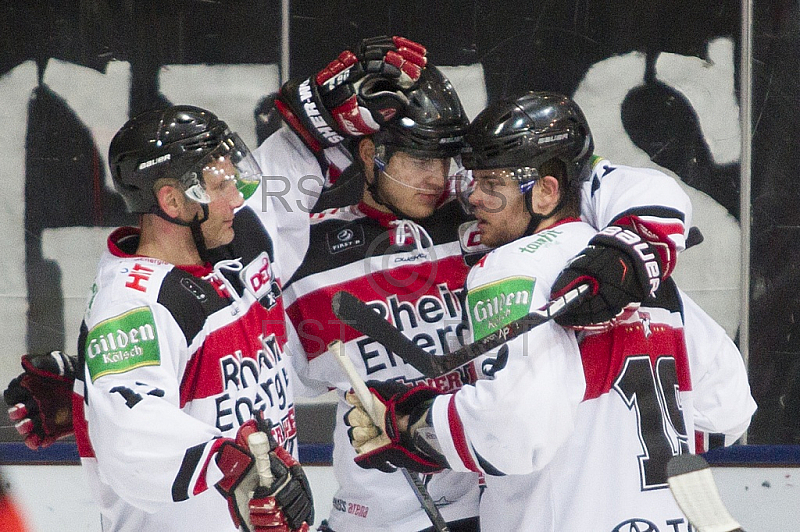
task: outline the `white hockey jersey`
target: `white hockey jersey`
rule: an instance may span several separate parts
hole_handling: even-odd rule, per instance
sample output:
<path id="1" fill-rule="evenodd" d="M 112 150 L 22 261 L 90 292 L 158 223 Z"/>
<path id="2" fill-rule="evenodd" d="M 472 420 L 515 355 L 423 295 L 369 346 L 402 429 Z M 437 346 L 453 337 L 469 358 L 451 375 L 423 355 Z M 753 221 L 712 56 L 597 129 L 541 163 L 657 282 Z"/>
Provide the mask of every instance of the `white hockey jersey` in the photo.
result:
<path id="1" fill-rule="evenodd" d="M 74 405 L 75 431 L 81 460 L 101 511 L 104 531 L 235 531 L 225 500 L 212 486 L 222 478 L 212 457 L 223 437 L 234 438 L 240 425 L 259 410 L 274 423 L 273 434 L 284 447 L 296 453 L 296 430 L 292 368 L 281 349 L 285 341 L 284 318 L 279 285 L 266 249 L 252 260 L 221 261 L 214 268 L 194 267 L 179 268 L 155 259 L 131 255 L 139 231 L 124 227 L 111 234 L 108 251 L 102 256 L 80 334 L 79 357 L 83 367 L 82 379 L 76 380 Z"/>
<path id="2" fill-rule="evenodd" d="M 493 377 L 436 400 L 432 409 L 434 426 L 446 458 L 454 470 L 485 471 L 487 488 L 481 500 L 481 524 L 486 530 L 551 531 L 593 530 L 599 532 L 625 530 L 688 530 L 688 523 L 676 505 L 666 483 L 666 461 L 675 454 L 694 451 L 693 429 L 727 432 L 733 440 L 745 430 L 755 409 L 741 358 L 722 330 L 692 302 L 687 300 L 691 354 L 687 354 L 679 294 L 672 282 L 664 283 L 657 299 L 644 304 L 635 315 L 612 331 L 581 338 L 580 347 L 574 332 L 549 322 L 508 343 L 508 361 Z M 496 249 L 469 273 L 467 303 L 474 332 L 478 337 L 546 303 L 552 283 L 569 258 L 582 249 L 595 231 L 584 223 L 563 223 Z"/>
<path id="3" fill-rule="evenodd" d="M 294 399 L 299 383 L 283 351 L 286 335 L 281 283 L 300 265 L 308 242 L 308 215 L 323 183 L 318 164 L 296 155 L 304 146 L 284 127 L 253 152 L 267 177 L 234 217 L 235 238 L 231 244 L 209 251 L 209 258 L 216 268 L 180 268 L 149 258 L 132 256 L 138 231 L 121 228 L 109 238 L 109 249 L 103 256 L 87 307 L 79 357 L 85 363 L 83 380 L 76 381 L 75 426 L 80 455 L 107 531 L 235 531 L 225 499 L 212 487 L 221 477 L 211 457 L 222 437 L 234 437 L 239 426 L 258 409 L 274 424 L 273 433 L 277 441 L 297 457 L 297 444 Z M 302 188 L 296 181 L 306 175 Z M 290 184 L 286 175 L 297 176 Z"/>
<path id="4" fill-rule="evenodd" d="M 350 382 L 326 346 L 334 339 L 343 340 L 346 355 L 350 358 L 364 380 L 396 380 L 409 384 L 425 383 L 449 392 L 477 379 L 472 364 L 438 379 L 427 379 L 377 342 L 338 321 L 331 308 L 333 296 L 339 290 L 348 291 L 379 311 L 406 335 L 432 353 L 442 353 L 460 345 L 464 330 L 461 295 L 468 270 L 459 241 L 459 222 L 465 222 L 464 230 L 475 230 L 458 203 L 451 201 L 420 225 L 375 210 L 364 204 L 327 211 L 312 218 L 310 249 L 301 267 L 286 286 L 285 303 L 291 325 L 287 351 L 303 377 L 339 390 L 340 394 L 334 438 L 334 468 L 339 487 L 334 497 L 329 527 L 337 532 L 380 531 L 410 532 L 429 528 L 430 522 L 401 472 L 392 473 L 363 469 L 354 462 L 355 453 L 349 442 L 343 415 L 350 407 L 343 399 L 344 392 L 350 389 Z M 478 511 L 478 474 L 449 471 L 426 478 L 427 488 L 446 521 L 475 517 Z"/>

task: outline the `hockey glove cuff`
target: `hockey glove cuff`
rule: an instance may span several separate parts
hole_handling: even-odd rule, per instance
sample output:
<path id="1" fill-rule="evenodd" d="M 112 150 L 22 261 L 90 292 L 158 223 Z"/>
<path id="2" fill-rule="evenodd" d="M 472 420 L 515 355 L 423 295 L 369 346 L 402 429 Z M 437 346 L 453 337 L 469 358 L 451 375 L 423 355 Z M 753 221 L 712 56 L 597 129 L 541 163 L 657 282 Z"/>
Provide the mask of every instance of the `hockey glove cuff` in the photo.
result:
<path id="1" fill-rule="evenodd" d="M 270 425 L 261 418 L 247 422 L 240 427 L 235 442 L 229 440 L 223 443 L 217 453 L 216 462 L 225 477 L 217 484 L 217 488 L 227 500 L 234 524 L 249 532 L 283 532 L 308 530 L 308 525 L 313 524 L 314 510 L 310 486 L 300 464 L 283 447 L 279 446 L 272 435 Z M 265 486 L 256 470 L 255 461 L 248 444 L 249 435 L 258 431 L 266 433 L 270 449 L 268 455 L 271 480 L 269 485 Z"/>
<path id="2" fill-rule="evenodd" d="M 592 293 L 573 310 L 557 318 L 556 323 L 577 329 L 602 331 L 629 317 L 645 299 L 655 294 L 660 285 L 662 274 L 661 259 L 650 244 L 631 230 L 612 224 L 591 239 L 587 248 L 569 262 L 556 279 L 551 291 L 551 298 L 557 298 L 578 285 L 585 283 L 591 285 Z"/>
<path id="3" fill-rule="evenodd" d="M 427 415 L 430 402 L 442 393 L 433 388 L 426 386 L 409 387 L 394 381 L 370 381 L 366 383 L 372 394 L 376 412 L 382 421 L 381 426 L 375 425 L 358 399 L 353 392 L 348 392 L 345 399 L 354 406 L 345 416 L 345 423 L 351 427 L 348 432 L 351 443 L 358 453 L 354 461 L 363 468 L 392 472 L 398 467 L 421 473 L 435 473 L 447 467 L 447 463 L 441 455 L 430 448 L 423 449 L 415 444 L 413 428 L 421 418 Z M 403 429 L 398 425 L 402 419 Z"/>
<path id="4" fill-rule="evenodd" d="M 275 501 L 280 512 L 291 530 L 301 530 L 314 522 L 314 507 L 310 485 L 301 466 L 286 449 L 276 444 L 274 439 L 271 439 L 272 449 L 269 454 L 272 473 L 274 479 L 271 486 L 259 493 Z M 269 516 L 270 512 L 264 513 L 264 507 L 258 497 L 258 491 L 251 503 L 251 518 L 256 526 L 260 518 L 274 519 Z M 257 525 L 256 530 L 262 530 Z"/>

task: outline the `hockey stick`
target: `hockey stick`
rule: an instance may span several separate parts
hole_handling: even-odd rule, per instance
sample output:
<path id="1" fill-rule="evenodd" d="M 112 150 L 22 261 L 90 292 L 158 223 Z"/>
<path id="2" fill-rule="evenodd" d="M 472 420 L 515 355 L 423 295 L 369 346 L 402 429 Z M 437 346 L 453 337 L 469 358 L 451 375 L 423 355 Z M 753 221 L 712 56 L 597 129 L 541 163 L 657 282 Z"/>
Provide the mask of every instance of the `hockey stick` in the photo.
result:
<path id="1" fill-rule="evenodd" d="M 261 431 L 257 431 L 249 435 L 247 439 L 249 448 L 255 459 L 256 472 L 257 472 L 261 486 L 269 488 L 273 481 L 274 477 L 271 470 L 271 466 L 269 457 L 270 445 L 267 434 Z"/>
<path id="2" fill-rule="evenodd" d="M 673 457 L 667 464 L 668 485 L 678 505 L 697 532 L 744 532 L 740 525 L 729 513 L 721 499 L 709 465 L 700 455 L 683 454 Z"/>
<path id="3" fill-rule="evenodd" d="M 493 333 L 471 344 L 466 345 L 452 352 L 441 355 L 433 356 L 414 343 L 360 300 L 348 292 L 340 291 L 333 296 L 332 303 L 334 314 L 344 323 L 377 341 L 429 378 L 439 377 L 465 364 L 487 352 L 574 308 L 591 289 L 588 285 L 582 284 L 572 289 L 562 296 L 551 301 L 541 309 L 535 311 L 502 327 Z"/>
<path id="4" fill-rule="evenodd" d="M 376 410 L 372 395 L 350 359 L 344 352 L 344 345 L 340 340 L 335 340 L 328 345 L 328 350 L 332 352 L 334 357 L 346 373 L 356 395 L 374 424 L 379 427 L 384 426 L 384 421 Z M 402 472 L 437 532 L 450 532 L 449 528 L 423 483 L 421 479 L 404 468 L 399 468 Z"/>

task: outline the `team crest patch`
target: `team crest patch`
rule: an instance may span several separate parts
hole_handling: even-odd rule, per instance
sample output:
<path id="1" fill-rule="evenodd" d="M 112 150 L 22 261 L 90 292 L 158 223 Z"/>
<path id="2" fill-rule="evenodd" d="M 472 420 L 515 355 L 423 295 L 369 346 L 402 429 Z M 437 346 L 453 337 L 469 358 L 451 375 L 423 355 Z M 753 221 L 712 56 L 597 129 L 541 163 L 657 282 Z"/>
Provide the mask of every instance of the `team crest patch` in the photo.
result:
<path id="1" fill-rule="evenodd" d="M 326 240 L 330 254 L 335 254 L 349 249 L 364 245 L 365 241 L 363 227 L 359 226 L 346 226 L 326 234 Z"/>
<path id="2" fill-rule="evenodd" d="M 247 290 L 255 296 L 262 304 L 268 310 L 275 306 L 279 297 L 281 296 L 281 289 L 277 282 L 272 268 L 271 261 L 267 252 L 263 252 L 243 268 L 239 275 L 241 281 Z"/>
<path id="3" fill-rule="evenodd" d="M 86 341 L 85 359 L 93 383 L 103 375 L 124 373 L 139 367 L 160 365 L 160 354 L 157 332 L 150 307 L 140 307 L 99 323 L 89 331 Z"/>
<path id="4" fill-rule="evenodd" d="M 467 297 L 467 302 L 475 341 L 482 339 L 510 322 L 523 317 L 529 313 L 536 279 L 528 277 L 511 277 L 469 290 Z"/>

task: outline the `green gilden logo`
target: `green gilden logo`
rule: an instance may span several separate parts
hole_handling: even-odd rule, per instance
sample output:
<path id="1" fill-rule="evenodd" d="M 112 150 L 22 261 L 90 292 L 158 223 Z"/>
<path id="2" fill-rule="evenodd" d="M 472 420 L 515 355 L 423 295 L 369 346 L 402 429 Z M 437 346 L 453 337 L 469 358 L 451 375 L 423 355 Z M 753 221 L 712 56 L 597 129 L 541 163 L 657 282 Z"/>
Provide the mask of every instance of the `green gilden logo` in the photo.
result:
<path id="1" fill-rule="evenodd" d="M 469 291 L 467 300 L 474 337 L 476 341 L 494 332 L 507 324 L 528 314 L 536 279 L 525 277 L 512 277 L 478 287 Z"/>
<path id="2" fill-rule="evenodd" d="M 139 367 L 161 364 L 157 333 L 152 313 L 149 307 L 141 307 L 97 324 L 89 333 L 86 340 L 85 359 L 93 382 L 105 375 L 123 373 Z"/>

